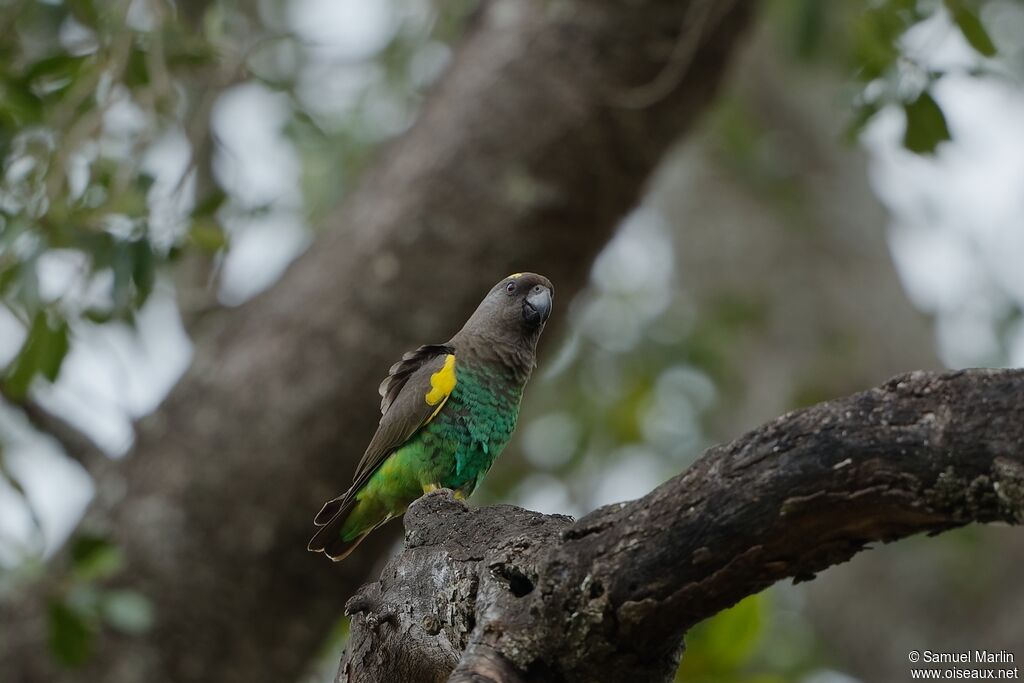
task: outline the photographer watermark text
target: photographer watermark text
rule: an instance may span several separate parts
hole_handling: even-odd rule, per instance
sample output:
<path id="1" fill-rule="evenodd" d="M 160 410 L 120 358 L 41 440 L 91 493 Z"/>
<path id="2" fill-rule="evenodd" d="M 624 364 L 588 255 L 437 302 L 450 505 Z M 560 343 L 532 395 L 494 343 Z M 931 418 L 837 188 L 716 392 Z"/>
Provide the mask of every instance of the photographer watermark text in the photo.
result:
<path id="1" fill-rule="evenodd" d="M 913 650 L 908 653 L 908 659 L 911 664 L 933 665 L 926 668 L 910 668 L 910 676 L 911 680 L 1020 680 L 1020 669 L 1015 666 L 1004 666 L 1014 664 L 1016 660 L 1014 653 L 1004 650 L 976 650 L 968 650 L 943 652 L 928 650 Z"/>

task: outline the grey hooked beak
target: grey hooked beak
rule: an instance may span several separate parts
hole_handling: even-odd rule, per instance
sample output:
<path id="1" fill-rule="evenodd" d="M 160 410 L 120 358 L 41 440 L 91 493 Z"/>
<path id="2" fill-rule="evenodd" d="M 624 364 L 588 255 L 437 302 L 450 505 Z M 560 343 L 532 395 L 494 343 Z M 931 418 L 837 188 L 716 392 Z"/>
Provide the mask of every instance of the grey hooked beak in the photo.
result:
<path id="1" fill-rule="evenodd" d="M 526 322 L 533 325 L 540 325 L 546 322 L 551 312 L 553 302 L 551 290 L 541 285 L 537 285 L 525 299 L 523 307 L 523 317 Z"/>

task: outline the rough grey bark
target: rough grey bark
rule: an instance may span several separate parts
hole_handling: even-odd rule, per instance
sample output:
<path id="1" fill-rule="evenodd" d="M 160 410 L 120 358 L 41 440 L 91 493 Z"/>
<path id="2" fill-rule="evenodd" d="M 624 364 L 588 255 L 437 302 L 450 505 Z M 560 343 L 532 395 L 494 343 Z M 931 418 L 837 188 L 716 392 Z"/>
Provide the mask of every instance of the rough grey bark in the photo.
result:
<path id="1" fill-rule="evenodd" d="M 713 447 L 689 469 L 639 500 L 604 507 L 577 521 L 504 506 L 470 509 L 441 491 L 422 498 L 406 514 L 406 549 L 347 604 L 354 617 L 349 647 L 342 660 L 337 680 L 349 683 L 385 681 L 465 681 L 505 683 L 516 681 L 671 681 L 686 631 L 698 622 L 781 579 L 809 580 L 826 567 L 845 561 L 874 542 L 888 542 L 921 532 L 935 533 L 973 522 L 1022 523 L 1024 512 L 1024 370 L 973 370 L 942 374 L 918 372 L 897 377 L 877 388 L 786 415 L 725 445 Z"/>
<path id="2" fill-rule="evenodd" d="M 303 551 L 312 516 L 322 501 L 342 489 L 377 419 L 374 389 L 386 368 L 406 348 L 449 337 L 491 283 L 511 271 L 529 269 L 545 273 L 555 281 L 561 309 L 585 279 L 589 265 L 621 216 L 633 206 L 660 156 L 708 103 L 751 12 L 752 3 L 579 1 L 499 0 L 488 3 L 412 129 L 383 152 L 339 215 L 274 288 L 244 306 L 204 317 L 193 330 L 197 342 L 194 364 L 157 413 L 142 422 L 132 454 L 102 477 L 83 528 L 108 534 L 123 550 L 126 569 L 111 583 L 143 592 L 155 604 L 156 626 L 141 638 L 100 633 L 94 658 L 79 672 L 60 671 L 46 656 L 46 590 L 56 584 L 62 562 L 53 563 L 51 577 L 6 599 L 0 610 L 5 628 L 0 643 L 0 672 L 19 683 L 68 680 L 281 683 L 301 674 L 341 610 L 342 601 L 392 539 L 380 532 L 350 561 L 336 566 Z M 694 31 L 692 7 L 714 8 Z"/>

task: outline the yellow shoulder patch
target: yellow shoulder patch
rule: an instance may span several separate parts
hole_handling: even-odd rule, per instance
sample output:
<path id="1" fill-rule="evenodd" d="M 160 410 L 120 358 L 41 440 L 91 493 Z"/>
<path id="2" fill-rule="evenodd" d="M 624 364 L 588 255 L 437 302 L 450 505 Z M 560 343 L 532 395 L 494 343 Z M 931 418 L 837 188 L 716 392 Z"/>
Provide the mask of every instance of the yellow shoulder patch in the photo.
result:
<path id="1" fill-rule="evenodd" d="M 452 392 L 456 384 L 455 361 L 455 354 L 447 354 L 443 367 L 431 375 L 430 379 L 431 389 L 425 396 L 426 403 L 431 406 L 437 405 L 437 407 L 427 422 L 433 419 L 443 406 Z"/>

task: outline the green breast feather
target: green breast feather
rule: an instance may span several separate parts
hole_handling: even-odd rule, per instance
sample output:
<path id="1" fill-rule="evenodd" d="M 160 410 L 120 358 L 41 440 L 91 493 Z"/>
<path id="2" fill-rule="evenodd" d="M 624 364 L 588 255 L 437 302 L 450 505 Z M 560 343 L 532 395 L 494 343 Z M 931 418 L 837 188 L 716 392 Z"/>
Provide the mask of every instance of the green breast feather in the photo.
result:
<path id="1" fill-rule="evenodd" d="M 492 371 L 457 364 L 457 381 L 451 394 L 433 419 L 388 458 L 356 495 L 358 502 L 343 527 L 342 534 L 347 541 L 355 538 L 390 518 L 401 515 L 409 504 L 424 492 L 438 486 L 451 489 L 463 496 L 470 496 L 510 439 L 516 425 L 522 388 L 503 388 L 502 378 Z"/>
<path id="2" fill-rule="evenodd" d="M 508 442 L 516 426 L 522 390 L 505 388 L 506 382 L 489 370 L 459 366 L 457 384 L 444 409 L 423 429 L 423 438 L 428 444 L 433 442 L 444 471 L 438 481 L 444 487 L 470 494 Z"/>

